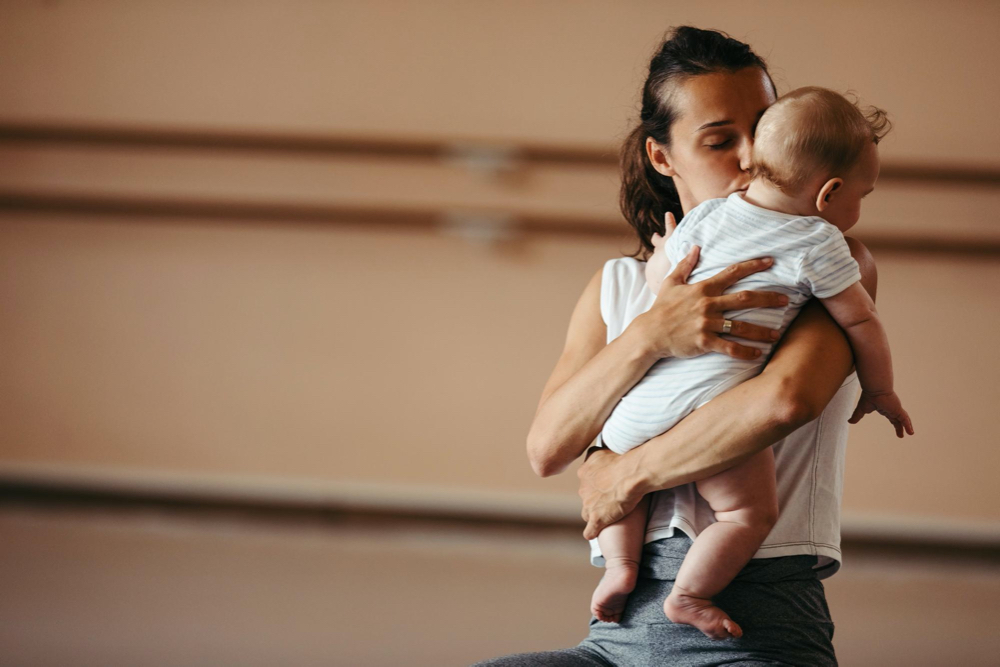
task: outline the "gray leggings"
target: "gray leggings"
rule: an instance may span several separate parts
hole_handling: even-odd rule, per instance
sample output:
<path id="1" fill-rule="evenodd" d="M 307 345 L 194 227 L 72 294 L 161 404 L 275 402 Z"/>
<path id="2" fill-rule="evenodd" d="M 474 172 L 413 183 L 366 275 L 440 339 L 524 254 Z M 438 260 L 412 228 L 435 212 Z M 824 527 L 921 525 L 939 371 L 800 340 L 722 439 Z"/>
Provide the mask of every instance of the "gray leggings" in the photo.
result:
<path id="1" fill-rule="evenodd" d="M 637 587 L 630 596 L 620 624 L 601 622 L 591 617 L 589 636 L 576 647 L 546 652 L 513 654 L 478 663 L 473 667 L 518 667 L 539 666 L 562 667 L 652 667 L 658 665 L 685 667 L 719 665 L 836 667 L 837 663 L 832 643 L 834 628 L 826 601 L 823 586 L 812 567 L 816 560 L 814 556 L 794 556 L 752 560 L 715 600 L 744 630 L 743 638 L 717 641 L 709 639 L 692 626 L 674 624 L 665 617 L 662 606 L 673 585 L 676 570 L 691 543 L 686 537 L 663 539 L 646 545 Z"/>

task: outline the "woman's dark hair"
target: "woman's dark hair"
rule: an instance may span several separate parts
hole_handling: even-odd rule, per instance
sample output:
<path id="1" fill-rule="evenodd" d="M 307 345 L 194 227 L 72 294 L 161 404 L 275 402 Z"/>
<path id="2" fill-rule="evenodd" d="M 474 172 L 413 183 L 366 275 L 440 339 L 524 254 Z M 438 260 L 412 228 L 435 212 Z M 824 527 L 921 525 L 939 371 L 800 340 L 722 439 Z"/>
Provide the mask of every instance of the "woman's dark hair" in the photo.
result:
<path id="1" fill-rule="evenodd" d="M 665 215 L 669 210 L 679 222 L 683 216 L 680 200 L 672 179 L 657 172 L 649 161 L 645 147 L 647 137 L 666 147 L 670 147 L 670 130 L 676 114 L 670 103 L 670 89 L 687 77 L 722 71 L 734 72 L 747 67 L 759 67 L 767 73 L 766 64 L 749 46 L 720 32 L 681 25 L 669 31 L 658 51 L 650 61 L 649 72 L 643 88 L 639 123 L 628 135 L 621 148 L 621 184 L 619 202 L 622 213 L 638 235 L 640 246 L 631 256 L 652 252 L 651 236 L 654 232 L 663 234 L 665 230 Z"/>

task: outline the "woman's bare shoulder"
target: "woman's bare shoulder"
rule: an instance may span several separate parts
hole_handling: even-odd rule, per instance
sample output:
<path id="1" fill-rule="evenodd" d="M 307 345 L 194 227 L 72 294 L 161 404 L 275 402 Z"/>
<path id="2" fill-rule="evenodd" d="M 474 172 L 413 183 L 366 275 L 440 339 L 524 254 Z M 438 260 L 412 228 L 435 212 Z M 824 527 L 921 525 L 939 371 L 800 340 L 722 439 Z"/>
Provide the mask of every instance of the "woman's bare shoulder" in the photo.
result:
<path id="1" fill-rule="evenodd" d="M 539 403 L 539 409 L 549 396 L 603 349 L 606 345 L 606 327 L 601 312 L 600 303 L 603 272 L 603 266 L 592 277 L 584 289 L 572 313 L 566 336 L 564 348 L 543 390 Z"/>
<path id="2" fill-rule="evenodd" d="M 605 314 L 602 308 L 602 292 L 606 292 L 606 298 L 613 301 L 621 296 L 615 293 L 626 288 L 642 278 L 643 263 L 631 257 L 619 257 L 607 261 L 593 274 L 580 296 L 570 319 L 562 354 L 550 381 L 557 383 L 574 374 L 607 345 L 608 327 L 605 317 L 614 317 L 612 313 Z"/>
<path id="3" fill-rule="evenodd" d="M 578 300 L 571 317 L 567 333 L 563 354 L 576 358 L 575 361 L 581 365 L 597 354 L 606 344 L 607 328 L 601 310 L 601 295 L 603 278 L 605 267 L 603 266 L 596 271 L 587 284 Z"/>

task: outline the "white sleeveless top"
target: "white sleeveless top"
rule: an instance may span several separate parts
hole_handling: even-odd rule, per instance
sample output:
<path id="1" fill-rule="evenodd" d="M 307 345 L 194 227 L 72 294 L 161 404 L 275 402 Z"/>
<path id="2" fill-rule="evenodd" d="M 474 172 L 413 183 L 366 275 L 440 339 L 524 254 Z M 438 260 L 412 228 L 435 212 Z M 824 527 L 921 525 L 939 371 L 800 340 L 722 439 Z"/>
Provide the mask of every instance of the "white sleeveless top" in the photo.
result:
<path id="1" fill-rule="evenodd" d="M 795 555 L 816 555 L 819 578 L 829 577 L 839 569 L 842 559 L 840 547 L 840 512 L 849 417 L 855 405 L 859 388 L 856 373 L 852 372 L 819 417 L 773 445 L 777 475 L 777 488 L 780 511 L 778 521 L 753 558 L 764 558 Z M 649 309 L 657 297 L 646 286 L 645 263 L 630 257 L 610 259 L 604 264 L 600 301 L 601 313 L 607 327 L 607 343 L 617 338 L 636 317 Z M 695 483 L 657 492 L 653 495 L 645 538 L 646 543 L 673 536 L 676 528 L 693 539 L 715 520 L 711 507 L 697 494 Z M 591 563 L 603 567 L 604 563 L 597 540 L 591 540 Z M 603 445 L 599 434 L 597 445 Z"/>

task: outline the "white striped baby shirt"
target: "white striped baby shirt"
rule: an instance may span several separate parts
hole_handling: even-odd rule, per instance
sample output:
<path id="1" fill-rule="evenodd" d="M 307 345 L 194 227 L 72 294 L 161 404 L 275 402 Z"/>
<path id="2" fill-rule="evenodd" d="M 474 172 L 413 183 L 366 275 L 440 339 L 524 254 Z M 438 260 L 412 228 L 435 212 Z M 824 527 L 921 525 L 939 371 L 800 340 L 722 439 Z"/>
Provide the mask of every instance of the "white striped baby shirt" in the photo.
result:
<path id="1" fill-rule="evenodd" d="M 697 244 L 701 249 L 699 261 L 688 282 L 693 283 L 709 278 L 732 264 L 757 257 L 772 256 L 775 262 L 768 270 L 749 275 L 724 291 L 763 290 L 785 293 L 790 299 L 787 307 L 748 309 L 725 312 L 724 318 L 749 322 L 783 332 L 811 296 L 828 299 L 860 280 L 860 271 L 840 230 L 822 218 L 791 215 L 758 207 L 746 202 L 738 192 L 727 198 L 708 200 L 687 213 L 664 246 L 671 264 L 676 265 Z M 759 373 L 774 347 L 771 343 L 756 342 L 725 335 L 722 337 L 761 349 L 763 355 L 754 361 L 740 360 L 715 352 L 688 359 L 670 358 L 659 360 L 617 404 L 600 433 L 604 445 L 621 454 L 668 430 L 685 416 L 719 394 Z M 656 298 L 643 279 L 636 288 L 647 291 L 645 313 Z M 602 295 L 602 301 L 615 299 L 615 295 Z"/>

